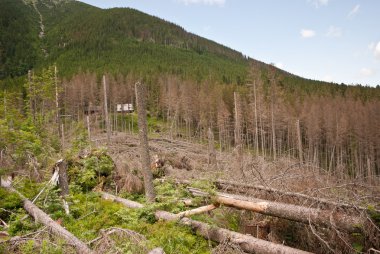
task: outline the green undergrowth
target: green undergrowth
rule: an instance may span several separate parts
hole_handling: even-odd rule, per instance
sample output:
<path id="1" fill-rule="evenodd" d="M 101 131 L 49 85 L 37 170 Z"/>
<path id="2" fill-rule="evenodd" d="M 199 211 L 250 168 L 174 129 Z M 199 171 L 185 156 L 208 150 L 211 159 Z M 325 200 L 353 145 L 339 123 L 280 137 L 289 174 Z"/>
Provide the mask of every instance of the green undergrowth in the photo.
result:
<path id="1" fill-rule="evenodd" d="M 113 119 L 117 118 L 117 122 L 116 129 L 119 131 L 124 131 L 122 130 L 129 131 L 134 133 L 138 133 L 138 117 L 136 112 L 132 112 L 134 113 L 119 114 L 115 114 L 111 116 Z M 167 128 L 168 123 L 166 122 L 161 118 L 154 116 L 149 112 L 147 114 L 147 124 L 148 130 L 151 136 L 154 136 L 154 133 L 166 132 L 168 127 Z M 103 127 L 104 129 L 104 126 L 100 126 Z"/>
<path id="2" fill-rule="evenodd" d="M 372 206 L 368 206 L 368 213 L 372 220 L 376 225 L 378 227 L 380 227 L 380 212 L 377 210 Z"/>
<path id="3" fill-rule="evenodd" d="M 81 187 L 82 191 L 87 191 L 91 190 L 100 183 L 103 182 L 102 184 L 110 184 L 107 177 L 111 175 L 115 167 L 114 163 L 110 156 L 107 153 L 106 149 L 92 149 L 87 155 L 82 158 L 71 156 L 67 156 L 68 166 L 68 173 L 69 181 L 76 184 Z"/>
<path id="4" fill-rule="evenodd" d="M 196 215 L 191 216 L 191 218 L 195 220 L 204 222 L 210 225 L 228 229 L 233 231 L 238 232 L 240 231 L 241 221 L 241 214 L 238 210 L 234 209 L 232 209 L 221 206 L 216 209 L 215 209 L 209 213 Z"/>
<path id="5" fill-rule="evenodd" d="M 159 183 L 158 180 L 155 184 L 157 195 L 157 202 L 140 209 L 128 209 L 117 203 L 102 199 L 97 192 L 84 192 L 82 187 L 74 182 L 70 186 L 70 194 L 66 199 L 70 206 L 70 214 L 66 215 L 64 211 L 57 187 L 46 187 L 35 203 L 54 220 L 58 222 L 69 231 L 84 242 L 88 242 L 100 235 L 100 231 L 114 227 L 132 230 L 145 236 L 147 240 L 141 244 L 144 248 L 138 248 L 131 239 L 113 236 L 114 246 L 110 249 L 124 253 L 147 253 L 143 251 L 157 247 L 162 247 L 166 253 L 209 253 L 214 244 L 195 234 L 189 227 L 180 225 L 176 222 L 157 221 L 154 216 L 154 212 L 158 210 L 164 210 L 176 213 L 188 209 L 178 200 L 190 197 L 183 186 L 176 186 L 171 182 Z M 42 230 L 43 226 L 34 222 L 21 207 L 21 201 L 13 194 L 9 194 L 5 189 L 0 189 L 1 207 L 9 209 L 10 215 L 2 217 L 9 225 L 8 233 L 12 236 L 21 236 Z M 31 241 L 25 241 L 19 247 L 20 253 L 67 253 L 63 244 L 56 242 L 52 244 L 48 242 L 42 244 Z M 46 182 L 37 184 L 29 180 L 17 180 L 16 188 L 29 199 L 33 199 L 46 184 Z M 122 194 L 121 196 L 143 203 L 145 200 L 142 195 L 132 195 Z M 102 244 L 96 242 L 89 247 L 96 249 Z M 0 244 L 0 250 L 7 250 L 8 245 Z"/>
<path id="6" fill-rule="evenodd" d="M 216 187 L 214 183 L 212 181 L 203 179 L 204 180 L 198 180 L 191 182 L 190 186 L 194 188 L 196 188 L 200 189 L 205 192 L 209 194 L 210 196 L 214 196 L 216 193 L 217 188 Z"/>
<path id="7" fill-rule="evenodd" d="M 11 216 L 13 211 L 22 208 L 22 202 L 20 198 L 17 194 L 13 193 L 9 193 L 9 192 L 2 188 L 0 188 L 0 217 L 3 221 L 7 221 L 10 217 Z"/>

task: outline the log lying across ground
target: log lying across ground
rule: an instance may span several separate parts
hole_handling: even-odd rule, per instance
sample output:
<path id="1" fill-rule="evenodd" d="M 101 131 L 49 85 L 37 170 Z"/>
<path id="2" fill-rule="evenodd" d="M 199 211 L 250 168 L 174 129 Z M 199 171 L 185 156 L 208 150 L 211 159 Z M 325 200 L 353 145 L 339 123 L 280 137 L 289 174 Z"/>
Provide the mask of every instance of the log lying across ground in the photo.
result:
<path id="1" fill-rule="evenodd" d="M 224 205 L 252 211 L 263 214 L 273 216 L 307 224 L 314 224 L 326 227 L 333 227 L 351 232 L 357 232 L 361 230 L 365 224 L 365 220 L 360 217 L 347 216 L 346 214 L 331 210 L 324 210 L 293 205 L 282 203 L 250 198 L 238 195 L 235 195 L 217 192 L 213 197 L 214 201 Z M 211 196 L 207 193 L 195 188 L 188 187 L 187 189 L 194 195 L 197 196 L 209 197 Z"/>
<path id="2" fill-rule="evenodd" d="M 209 205 L 208 205 L 200 207 L 190 210 L 189 210 L 182 212 L 178 213 L 177 216 L 181 218 L 184 217 L 188 217 L 194 215 L 208 212 L 217 208 L 218 207 L 213 204 Z"/>
<path id="3" fill-rule="evenodd" d="M 358 212 L 367 211 L 369 208 L 354 205 L 342 202 L 337 202 L 324 198 L 319 198 L 304 194 L 301 193 L 285 191 L 260 185 L 254 185 L 236 182 L 223 180 L 217 180 L 212 182 L 219 190 L 243 194 L 259 195 L 263 199 L 269 199 L 268 196 L 272 199 L 275 197 L 288 198 L 292 198 L 297 200 L 301 203 L 305 203 L 305 206 L 322 205 L 324 209 L 333 209 L 340 208 Z M 187 180 L 178 180 L 177 178 L 176 183 L 180 184 L 191 185 L 192 182 Z M 166 179 L 162 177 L 161 181 L 166 181 Z M 375 209 L 376 212 L 380 212 L 380 210 Z M 209 180 L 205 179 L 199 179 L 202 180 Z"/>
<path id="4" fill-rule="evenodd" d="M 103 199 L 110 200 L 115 202 L 120 203 L 127 207 L 132 208 L 143 208 L 143 205 L 137 202 L 133 201 L 118 197 L 114 195 L 104 192 L 100 191 L 99 193 L 101 194 Z"/>
<path id="5" fill-rule="evenodd" d="M 163 211 L 157 211 L 154 216 L 158 219 L 170 221 L 177 221 L 181 224 L 189 226 L 199 234 L 208 239 L 216 242 L 220 242 L 229 241 L 235 244 L 239 245 L 242 250 L 249 253 L 266 254 L 306 254 L 311 252 L 308 252 L 296 249 L 279 244 L 274 243 L 263 240 L 257 238 L 214 226 L 209 225 L 205 223 L 197 221 L 187 218 L 179 218 L 177 214 L 175 214 Z M 101 192 L 102 197 L 106 199 L 110 199 L 116 202 L 118 202 L 129 208 L 137 208 L 133 201 L 128 200 L 120 198 L 108 193 Z M 130 202 L 132 202 L 133 206 L 129 206 Z M 144 206 L 140 204 L 142 208 Z"/>
<path id="6" fill-rule="evenodd" d="M 35 219 L 35 221 L 40 223 L 46 226 L 56 235 L 64 239 L 67 243 L 67 244 L 71 245 L 76 248 L 77 253 L 84 254 L 90 254 L 94 253 L 86 244 L 77 238 L 71 233 L 57 223 L 53 220 L 45 213 L 29 200 L 16 190 L 11 187 L 7 187 L 8 190 L 18 194 L 22 200 L 24 209 Z"/>
<path id="7" fill-rule="evenodd" d="M 219 190 L 227 190 L 239 193 L 258 194 L 262 194 L 262 193 L 273 196 L 274 195 L 284 197 L 296 198 L 302 202 L 305 202 L 309 204 L 315 204 L 322 205 L 329 209 L 341 208 L 354 210 L 359 211 L 364 211 L 368 210 L 368 208 L 345 203 L 343 202 L 336 202 L 323 198 L 319 198 L 300 193 L 284 191 L 280 190 L 259 185 L 253 185 L 228 181 L 218 180 L 213 182 Z"/>

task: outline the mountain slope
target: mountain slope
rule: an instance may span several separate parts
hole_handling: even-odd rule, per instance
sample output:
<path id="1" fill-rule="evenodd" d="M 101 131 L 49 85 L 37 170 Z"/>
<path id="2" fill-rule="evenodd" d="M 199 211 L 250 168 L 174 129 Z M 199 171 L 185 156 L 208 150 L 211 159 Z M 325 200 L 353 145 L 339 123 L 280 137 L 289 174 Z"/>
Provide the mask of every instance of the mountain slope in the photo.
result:
<path id="1" fill-rule="evenodd" d="M 0 48 L 0 80 L 9 77 L 14 77 L 26 74 L 28 69 L 38 69 L 57 63 L 61 77 L 70 77 L 78 73 L 85 71 L 95 72 L 99 75 L 106 72 L 114 74 L 131 74 L 149 81 L 166 74 L 178 76 L 182 78 L 199 82 L 206 80 L 213 82 L 242 85 L 252 81 L 252 76 L 259 77 L 267 85 L 274 77 L 286 92 L 294 95 L 316 93 L 321 95 L 332 94 L 345 94 L 348 86 L 304 79 L 242 55 L 241 53 L 209 40 L 187 32 L 181 27 L 156 17 L 128 8 L 101 9 L 77 1 L 65 0 L 0 0 L 1 33 Z M 365 98 L 375 96 L 380 99 L 378 89 L 360 88 L 353 89 L 358 96 Z M 44 37 L 38 38 L 40 31 L 40 13 L 44 27 Z"/>
<path id="2" fill-rule="evenodd" d="M 6 77 L 16 77 L 24 74 L 36 64 L 39 57 L 38 18 L 32 5 L 27 5 L 18 0 L 1 0 L 0 3 L 0 80 Z"/>
<path id="3" fill-rule="evenodd" d="M 119 8 L 104 10 L 78 2 L 70 2 L 56 5 L 51 9 L 40 1 L 38 7 L 45 19 L 46 27 L 46 44 L 50 55 L 45 61 L 49 63 L 57 62 L 60 67 L 61 74 L 70 76 L 79 69 L 100 72 L 125 73 L 134 72 L 141 76 L 168 73 L 199 80 L 206 78 L 210 78 L 226 83 L 243 83 L 247 73 L 248 60 L 240 53 L 195 35 L 188 33 L 178 26 L 160 19 L 132 9 Z"/>

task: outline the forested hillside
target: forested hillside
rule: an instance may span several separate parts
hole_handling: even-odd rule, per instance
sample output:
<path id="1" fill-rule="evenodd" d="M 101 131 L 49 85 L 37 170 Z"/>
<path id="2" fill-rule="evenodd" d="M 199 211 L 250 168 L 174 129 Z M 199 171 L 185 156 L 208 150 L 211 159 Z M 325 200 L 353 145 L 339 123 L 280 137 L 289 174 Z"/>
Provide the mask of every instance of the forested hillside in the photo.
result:
<path id="1" fill-rule="evenodd" d="M 21 1 L 5 0 L 1 0 L 0 3 L 0 80 L 9 77 L 17 77 L 26 74 L 28 70 L 34 67 L 37 63 L 40 55 L 38 50 L 40 43 L 38 36 L 39 32 L 38 17 L 33 6 L 24 4 L 25 3 Z"/>

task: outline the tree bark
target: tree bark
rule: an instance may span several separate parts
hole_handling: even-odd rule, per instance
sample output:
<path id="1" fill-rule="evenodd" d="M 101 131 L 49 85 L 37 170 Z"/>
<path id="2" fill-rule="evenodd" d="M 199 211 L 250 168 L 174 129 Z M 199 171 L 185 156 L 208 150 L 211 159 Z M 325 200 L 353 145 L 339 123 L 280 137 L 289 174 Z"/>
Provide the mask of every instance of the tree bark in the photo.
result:
<path id="1" fill-rule="evenodd" d="M 152 250 L 147 254 L 165 254 L 164 250 L 161 248 L 156 248 Z"/>
<path id="2" fill-rule="evenodd" d="M 360 227 L 364 226 L 364 221 L 359 217 L 354 217 L 333 211 L 310 208 L 265 200 L 248 198 L 243 196 L 234 195 L 223 193 L 216 193 L 215 202 L 229 206 L 252 211 L 263 214 L 277 217 L 307 224 L 311 223 L 314 224 L 326 227 L 334 227 L 345 230 L 349 232 L 360 232 Z M 194 188 L 187 188 L 194 196 L 209 196 L 209 194 Z"/>
<path id="3" fill-rule="evenodd" d="M 211 131 L 211 127 L 209 127 L 208 130 L 208 164 L 211 165 L 216 165 L 216 153 L 214 145 L 214 135 L 212 129 Z"/>
<path id="4" fill-rule="evenodd" d="M 147 132 L 147 128 L 146 105 L 146 99 L 145 86 L 139 82 L 135 84 L 136 99 L 137 103 L 138 119 L 139 134 L 140 144 L 140 155 L 142 170 L 144 176 L 144 180 L 145 194 L 147 198 L 148 202 L 155 202 L 155 192 L 153 184 L 153 177 L 152 173 L 150 169 L 150 161 L 148 141 Z"/>
<path id="5" fill-rule="evenodd" d="M 56 163 L 56 167 L 58 167 L 58 175 L 59 173 L 58 183 L 61 191 L 60 195 L 64 197 L 65 196 L 69 194 L 69 189 L 67 173 L 67 163 L 62 159 Z"/>
<path id="6" fill-rule="evenodd" d="M 277 158 L 277 151 L 276 138 L 276 134 L 275 129 L 276 131 L 275 124 L 274 108 L 275 102 L 275 93 L 274 88 L 275 84 L 273 83 L 272 82 L 271 89 L 271 119 L 272 137 L 272 143 L 273 155 L 273 159 L 276 160 Z"/>
<path id="7" fill-rule="evenodd" d="M 183 218 L 179 219 L 178 215 L 164 211 L 157 211 L 154 216 L 158 219 L 170 221 L 178 221 L 180 224 L 189 226 L 200 235 L 210 240 L 221 243 L 222 242 L 229 241 L 240 246 L 242 250 L 249 253 L 264 254 L 311 254 L 308 252 L 296 249 L 279 244 L 274 243 L 263 240 L 247 235 L 231 231 L 201 222 L 197 221 L 187 218 Z M 125 200 L 127 202 L 123 202 L 127 207 L 132 208 L 136 208 L 126 205 L 131 201 Z"/>
<path id="8" fill-rule="evenodd" d="M 107 92 L 106 79 L 104 74 L 103 76 L 103 81 L 104 99 L 104 105 L 105 117 L 105 121 L 107 133 L 107 138 L 108 144 L 110 141 L 111 132 L 110 127 L 110 122 L 108 113 L 107 96 Z"/>
<path id="9" fill-rule="evenodd" d="M 254 93 L 254 108 L 255 126 L 255 142 L 256 156 L 260 155 L 259 154 L 259 148 L 258 125 L 258 120 L 257 107 L 257 103 L 256 86 L 256 82 L 255 80 L 253 85 Z"/>
<path id="10" fill-rule="evenodd" d="M 69 244 L 75 247 L 77 253 L 84 254 L 90 254 L 94 253 L 86 244 L 77 238 L 71 233 L 57 223 L 53 220 L 45 213 L 20 193 L 13 188 L 9 187 L 8 190 L 16 193 L 22 198 L 23 202 L 23 206 L 26 211 L 35 219 L 35 221 L 40 223 L 46 226 L 56 235 L 63 238 Z"/>
<path id="11" fill-rule="evenodd" d="M 302 143 L 302 139 L 300 125 L 300 121 L 301 120 L 297 119 L 296 124 L 297 131 L 298 147 L 299 160 L 302 165 L 303 163 L 303 154 Z"/>
<path id="12" fill-rule="evenodd" d="M 213 204 L 209 205 L 200 207 L 190 210 L 178 213 L 177 216 L 181 218 L 184 217 L 188 217 L 193 215 L 200 214 L 208 212 L 217 208 L 218 207 Z"/>
<path id="13" fill-rule="evenodd" d="M 121 198 L 111 194 L 104 192 L 99 192 L 101 195 L 103 199 L 110 200 L 114 202 L 120 203 L 125 206 L 131 208 L 142 208 L 143 206 L 142 204 L 129 200 Z"/>
<path id="14" fill-rule="evenodd" d="M 240 109 L 241 111 L 240 102 L 241 104 L 240 97 L 237 93 L 238 92 L 234 92 L 234 111 L 235 115 L 234 116 L 235 124 L 234 135 L 235 147 L 240 150 L 241 148 L 240 146 L 242 145 L 241 138 L 241 120 L 240 113 L 241 115 Z"/>
<path id="15" fill-rule="evenodd" d="M 252 185 L 227 181 L 219 180 L 214 182 L 214 183 L 218 189 L 223 190 L 227 189 L 230 191 L 238 193 L 242 193 L 267 196 L 268 194 L 273 196 L 274 195 L 284 197 L 289 197 L 298 199 L 301 203 L 305 203 L 307 200 L 310 203 L 322 204 L 325 209 L 334 209 L 339 208 L 350 209 L 354 211 L 365 211 L 369 208 L 358 206 L 351 205 L 346 203 L 340 203 L 336 202 L 326 199 L 313 197 L 305 194 L 293 192 L 289 192 L 267 187 L 262 186 L 258 185 Z M 379 210 L 375 210 L 379 212 Z"/>
<path id="16" fill-rule="evenodd" d="M 61 125 L 61 117 L 60 113 L 59 96 L 58 82 L 57 73 L 57 66 L 54 66 L 54 74 L 55 92 L 56 111 L 56 120 L 58 132 L 59 138 L 61 142 L 60 147 L 62 153 L 64 145 L 62 142 L 62 135 L 61 130 L 62 132 Z"/>
<path id="17" fill-rule="evenodd" d="M 62 159 L 56 163 L 56 167 L 58 168 L 58 176 L 59 174 L 58 180 L 58 184 L 61 191 L 61 193 L 60 194 L 63 200 L 63 204 L 66 214 L 68 214 L 70 213 L 69 208 L 69 206 L 65 198 L 66 198 L 67 195 L 69 195 L 69 188 L 67 172 L 67 163 Z"/>

